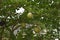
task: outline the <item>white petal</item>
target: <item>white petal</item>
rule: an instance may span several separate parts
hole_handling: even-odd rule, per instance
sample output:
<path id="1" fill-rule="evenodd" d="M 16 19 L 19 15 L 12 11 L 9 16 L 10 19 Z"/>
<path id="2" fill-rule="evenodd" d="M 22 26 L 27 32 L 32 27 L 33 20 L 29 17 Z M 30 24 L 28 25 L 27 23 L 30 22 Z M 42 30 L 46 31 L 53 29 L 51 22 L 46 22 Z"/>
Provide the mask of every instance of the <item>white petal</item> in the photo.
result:
<path id="1" fill-rule="evenodd" d="M 21 9 L 20 7 L 18 11 L 16 8 L 16 13 L 20 13 L 20 14 L 24 12 L 25 10 L 22 6 Z"/>
<path id="2" fill-rule="evenodd" d="M 55 40 L 59 40 L 57 37 Z"/>

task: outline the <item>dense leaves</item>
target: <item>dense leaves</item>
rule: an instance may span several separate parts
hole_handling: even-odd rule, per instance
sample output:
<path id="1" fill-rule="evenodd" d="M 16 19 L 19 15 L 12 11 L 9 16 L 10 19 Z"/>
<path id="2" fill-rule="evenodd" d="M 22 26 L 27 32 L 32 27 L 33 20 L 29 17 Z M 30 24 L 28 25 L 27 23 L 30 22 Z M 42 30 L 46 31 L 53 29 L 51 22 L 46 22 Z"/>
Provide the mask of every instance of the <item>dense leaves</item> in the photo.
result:
<path id="1" fill-rule="evenodd" d="M 3 39 L 4 40 L 4 37 L 6 40 L 8 39 L 9 40 L 57 40 L 55 39 L 60 40 L 60 0 L 0 0 L 0 40 L 2 40 Z M 18 13 L 16 13 L 16 11 L 17 9 Z M 19 12 L 20 10 L 20 14 Z M 3 27 L 5 28 L 2 28 Z"/>

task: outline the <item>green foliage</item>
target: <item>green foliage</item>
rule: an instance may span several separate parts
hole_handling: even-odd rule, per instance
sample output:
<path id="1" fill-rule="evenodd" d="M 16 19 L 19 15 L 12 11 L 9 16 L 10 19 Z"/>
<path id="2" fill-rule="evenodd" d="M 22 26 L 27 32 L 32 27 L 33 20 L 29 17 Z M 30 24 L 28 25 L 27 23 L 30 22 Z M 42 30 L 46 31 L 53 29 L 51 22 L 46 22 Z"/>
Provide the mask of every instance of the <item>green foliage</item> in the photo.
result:
<path id="1" fill-rule="evenodd" d="M 55 40 L 56 38 L 60 40 L 60 0 L 0 0 L 0 21 L 4 20 L 6 23 L 5 25 L 1 26 L 0 27 L 0 38 L 1 40 L 5 37 L 9 39 L 7 40 Z M 18 14 L 18 13 L 16 13 L 16 9 L 20 10 L 18 9 L 21 8 L 22 6 L 25 10 L 23 14 L 22 12 L 22 15 Z M 28 18 L 27 16 L 29 12 L 33 14 L 33 18 Z M 34 29 L 36 27 L 40 28 L 40 32 L 36 33 Z M 15 35 L 16 32 L 14 31 L 17 31 L 17 34 Z M 4 28 L 5 29 L 2 28 L 3 26 Z M 18 15 L 19 15 L 19 19 L 18 16 Z M 9 17 L 11 18 L 8 18 Z"/>

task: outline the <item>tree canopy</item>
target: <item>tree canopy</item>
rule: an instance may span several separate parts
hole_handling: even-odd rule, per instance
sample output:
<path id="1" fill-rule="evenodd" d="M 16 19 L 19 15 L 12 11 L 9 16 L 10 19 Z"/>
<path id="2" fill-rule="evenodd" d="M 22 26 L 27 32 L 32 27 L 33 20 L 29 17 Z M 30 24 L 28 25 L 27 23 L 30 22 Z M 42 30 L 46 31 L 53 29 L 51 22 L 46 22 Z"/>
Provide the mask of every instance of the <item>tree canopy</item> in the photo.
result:
<path id="1" fill-rule="evenodd" d="M 60 0 L 0 0 L 0 40 L 60 40 Z"/>

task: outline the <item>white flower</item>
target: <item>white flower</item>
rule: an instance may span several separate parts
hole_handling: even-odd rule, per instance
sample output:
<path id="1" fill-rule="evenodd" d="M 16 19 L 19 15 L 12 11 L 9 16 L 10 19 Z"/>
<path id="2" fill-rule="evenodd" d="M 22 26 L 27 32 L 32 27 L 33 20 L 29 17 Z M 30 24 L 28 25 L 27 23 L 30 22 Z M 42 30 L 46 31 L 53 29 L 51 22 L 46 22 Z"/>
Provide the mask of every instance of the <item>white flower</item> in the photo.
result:
<path id="1" fill-rule="evenodd" d="M 44 29 L 43 29 L 43 30 L 39 33 L 44 35 L 45 33 L 46 35 L 48 30 Z"/>
<path id="2" fill-rule="evenodd" d="M 55 1 L 52 1 L 52 5 L 54 2 Z"/>
<path id="3" fill-rule="evenodd" d="M 20 7 L 18 11 L 16 8 L 16 13 L 21 14 L 26 10 L 22 7 L 21 8 Z"/>
<path id="4" fill-rule="evenodd" d="M 6 18 L 11 19 L 11 17 L 9 16 Z"/>
<path id="5" fill-rule="evenodd" d="M 36 3 L 39 4 L 39 3 L 40 2 Z"/>
<path id="6" fill-rule="evenodd" d="M 43 30 L 46 34 L 47 30 L 46 29 Z"/>
<path id="7" fill-rule="evenodd" d="M 32 36 L 36 37 L 38 35 L 36 34 Z"/>
<path id="8" fill-rule="evenodd" d="M 41 17 L 41 19 L 44 19 L 44 17 Z"/>
<path id="9" fill-rule="evenodd" d="M 57 29 L 53 29 L 53 31 L 57 32 Z"/>
<path id="10" fill-rule="evenodd" d="M 33 34 L 35 34 L 35 31 L 33 31 Z"/>
<path id="11" fill-rule="evenodd" d="M 31 0 L 33 1 L 35 0 Z"/>
<path id="12" fill-rule="evenodd" d="M 3 15 L 1 16 L 0 17 L 0 18 L 4 18 L 6 16 Z"/>
<path id="13" fill-rule="evenodd" d="M 57 37 L 55 40 L 59 40 Z"/>
<path id="14" fill-rule="evenodd" d="M 16 36 L 18 32 L 19 30 L 20 32 L 20 28 L 16 28 L 18 29 L 14 30 L 14 35 Z"/>
<path id="15" fill-rule="evenodd" d="M 59 23 L 60 25 L 60 22 Z"/>

